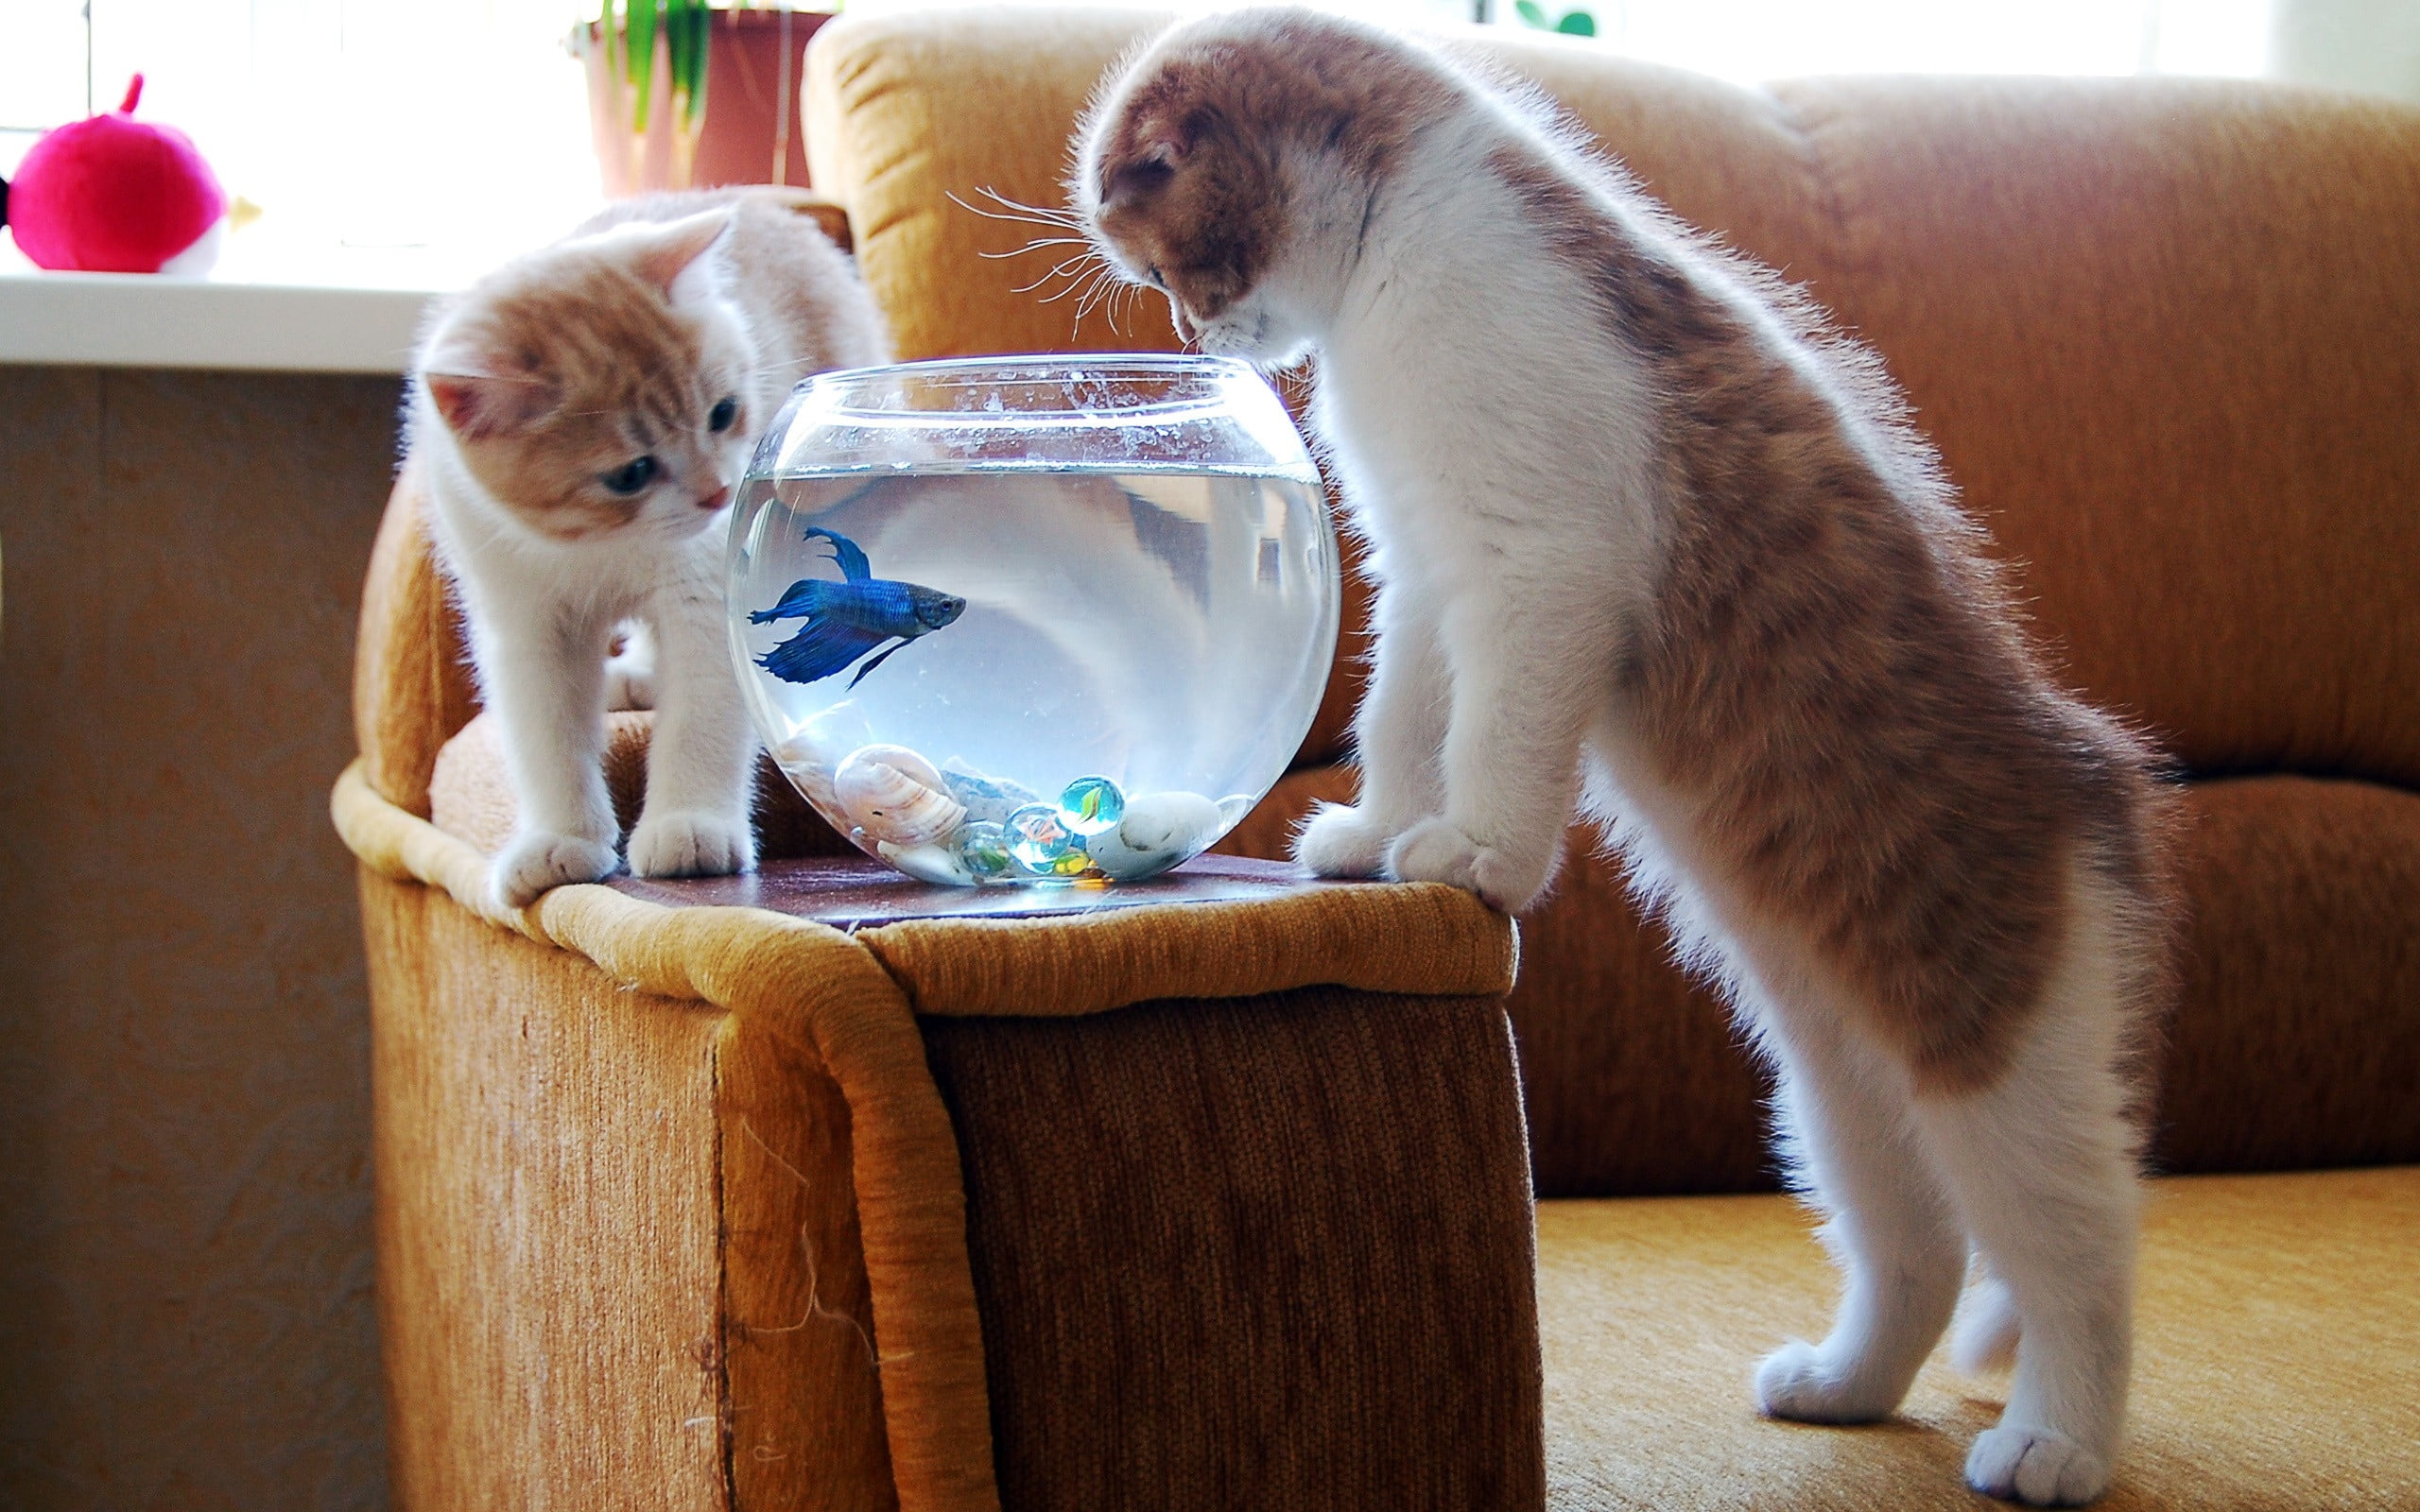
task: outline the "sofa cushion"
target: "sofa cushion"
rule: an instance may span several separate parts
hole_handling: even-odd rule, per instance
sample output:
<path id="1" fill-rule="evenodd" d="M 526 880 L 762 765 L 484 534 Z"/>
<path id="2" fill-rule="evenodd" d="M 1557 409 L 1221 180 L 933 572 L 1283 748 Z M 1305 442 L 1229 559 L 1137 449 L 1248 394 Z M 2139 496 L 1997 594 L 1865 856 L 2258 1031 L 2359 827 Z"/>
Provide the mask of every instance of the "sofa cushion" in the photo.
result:
<path id="1" fill-rule="evenodd" d="M 1806 1512 L 1984 1507 L 1960 1480 L 1968 1439 L 1997 1418 L 2005 1382 L 1962 1378 L 1938 1360 L 1927 1366 L 1898 1417 L 1881 1425 L 1842 1429 L 1777 1422 L 1757 1416 L 1749 1382 L 1755 1360 L 1786 1337 L 1822 1337 L 1837 1285 L 1803 1210 L 1784 1196 L 1550 1201 L 1537 1214 L 1549 1488 L 1553 1512 L 1769 1508 Z M 2137 1314 L 2137 1364 L 2130 1435 L 2105 1512 L 2420 1506 L 2420 1167 L 2355 1172 L 2171 1179 L 2156 1184 L 2149 1207 Z"/>
<path id="2" fill-rule="evenodd" d="M 2360 781 L 2267 777 L 2204 781 L 2188 785 L 2185 875 L 2188 897 L 2181 1005 L 2162 1040 L 2153 1160 L 2172 1173 L 2420 1161 L 2420 795 Z M 1570 835 L 1571 855 L 1548 902 L 1521 921 L 1522 971 L 1509 1005 L 1520 1046 L 1535 1172 L 1542 1196 L 1771 1190 L 1777 1182 L 1759 1110 L 1764 1085 L 1715 997 L 1679 973 L 1660 926 L 1639 919 L 1615 867 L 1594 852 L 1594 832 L 1580 826 Z M 1349 801 L 1355 789 L 1348 767 L 1293 773 L 1221 848 L 1245 854 L 1283 856 L 1294 823 L 1316 800 Z"/>

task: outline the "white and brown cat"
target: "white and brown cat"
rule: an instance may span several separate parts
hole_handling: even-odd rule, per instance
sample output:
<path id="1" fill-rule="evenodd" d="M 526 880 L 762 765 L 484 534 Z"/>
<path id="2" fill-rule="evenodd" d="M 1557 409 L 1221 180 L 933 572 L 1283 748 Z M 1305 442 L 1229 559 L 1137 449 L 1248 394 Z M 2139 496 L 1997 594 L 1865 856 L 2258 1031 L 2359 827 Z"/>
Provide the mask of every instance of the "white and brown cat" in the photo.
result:
<path id="1" fill-rule="evenodd" d="M 614 662 L 616 696 L 634 690 L 656 709 L 643 812 L 628 839 L 628 867 L 641 877 L 730 873 L 753 864 L 749 791 L 755 746 L 727 647 L 722 575 L 730 500 L 754 443 L 795 381 L 814 371 L 885 360 L 882 323 L 847 258 L 805 217 L 764 197 L 731 192 L 657 197 L 614 206 L 563 241 L 513 261 L 478 283 L 440 313 L 423 342 L 407 420 L 409 450 L 427 482 L 436 548 L 460 596 L 484 699 L 499 720 L 519 827 L 493 865 L 496 902 L 517 908 L 556 884 L 596 880 L 616 870 L 618 829 L 601 772 L 610 647 L 620 633 L 634 649 Z"/>
<path id="2" fill-rule="evenodd" d="M 1119 273 L 1167 292 L 1180 334 L 1204 350 L 1276 366 L 1317 353 L 1316 433 L 1333 461 L 1377 585 L 1375 670 L 1357 724 L 1361 800 L 1313 816 L 1297 851 L 1318 873 L 1448 882 L 1517 912 L 1547 887 L 1574 809 L 1595 817 L 1694 965 L 1722 984 L 1779 1075 L 1778 1131 L 1846 1279 L 1831 1335 L 1781 1347 L 1755 1372 L 1762 1406 L 1776 1417 L 1850 1423 L 1891 1414 L 1951 1318 L 1972 1256 L 1979 1280 L 1957 1332 L 1969 1361 L 2015 1347 L 2006 1413 L 1972 1445 L 1965 1474 L 1976 1489 L 2042 1504 L 2088 1502 L 2108 1486 L 2128 1389 L 2140 1126 L 2135 1055 L 2169 988 L 2168 792 L 2145 746 L 2052 685 L 2026 645 L 1979 540 L 1876 362 L 1775 277 L 1675 222 L 1547 109 L 1412 39 L 1299 9 L 1251 9 L 1179 25 L 1147 45 L 1107 83 L 1080 136 L 1074 209 Z"/>

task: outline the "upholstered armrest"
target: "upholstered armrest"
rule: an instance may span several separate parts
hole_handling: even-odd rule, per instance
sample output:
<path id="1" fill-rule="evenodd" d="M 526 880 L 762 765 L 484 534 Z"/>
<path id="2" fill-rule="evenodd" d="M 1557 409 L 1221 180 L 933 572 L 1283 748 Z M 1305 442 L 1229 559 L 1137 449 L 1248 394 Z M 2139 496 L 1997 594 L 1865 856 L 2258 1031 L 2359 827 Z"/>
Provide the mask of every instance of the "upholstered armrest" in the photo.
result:
<path id="1" fill-rule="evenodd" d="M 577 1487 L 585 1504 L 906 1506 L 1426 1505 L 1538 1507 L 1544 1492 L 1530 1181 L 1503 997 L 1514 965 L 1512 926 L 1453 889 L 1316 884 L 1271 864 L 1210 857 L 1154 885 L 1029 894 L 925 888 L 860 858 L 774 859 L 753 877 L 561 887 L 514 915 L 486 902 L 484 845 L 510 831 L 491 747 L 475 722 L 433 763 L 432 824 L 376 793 L 356 765 L 337 791 L 337 822 L 360 859 L 373 995 L 381 1315 L 401 1504 L 506 1504 L 535 1482 Z M 615 769 L 631 790 L 642 719 L 625 719 Z"/>

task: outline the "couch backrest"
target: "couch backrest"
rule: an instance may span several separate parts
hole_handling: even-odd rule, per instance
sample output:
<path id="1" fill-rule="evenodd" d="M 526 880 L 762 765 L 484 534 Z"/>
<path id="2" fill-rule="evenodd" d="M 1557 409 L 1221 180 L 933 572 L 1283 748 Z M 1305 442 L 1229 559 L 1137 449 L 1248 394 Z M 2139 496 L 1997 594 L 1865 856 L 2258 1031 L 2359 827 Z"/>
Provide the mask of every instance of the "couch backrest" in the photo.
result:
<path id="1" fill-rule="evenodd" d="M 1787 271 L 1883 353 L 1973 509 L 2013 560 L 2041 637 L 2075 686 L 2147 723 L 2195 770 L 2346 773 L 2420 787 L 2420 111 L 2239 82 L 1881 78 L 1801 81 L 1754 91 L 1622 60 L 1595 44 L 1493 32 L 1472 45 L 1561 98 L 1677 213 Z M 818 35 L 806 72 L 815 183 L 851 207 L 862 266 L 908 357 L 1011 351 L 1158 349 L 1173 344 L 1157 301 L 1136 305 L 1126 331 L 1019 290 L 1067 249 L 986 261 L 1048 232 L 960 209 L 985 192 L 1056 206 L 1073 124 L 1104 68 L 1166 17 L 1148 12 L 993 9 L 848 18 Z M 1357 682 L 1342 677 L 1305 756 L 1332 751 Z"/>

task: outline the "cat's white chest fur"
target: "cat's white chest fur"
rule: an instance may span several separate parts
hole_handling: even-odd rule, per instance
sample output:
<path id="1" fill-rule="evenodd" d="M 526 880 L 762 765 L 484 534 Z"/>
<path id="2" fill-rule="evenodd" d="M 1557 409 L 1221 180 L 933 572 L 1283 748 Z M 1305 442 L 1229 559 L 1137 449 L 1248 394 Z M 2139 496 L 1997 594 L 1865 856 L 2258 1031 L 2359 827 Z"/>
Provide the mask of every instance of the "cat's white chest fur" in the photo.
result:
<path id="1" fill-rule="evenodd" d="M 1514 627 L 1555 627 L 1547 638 L 1584 661 L 1598 701 L 1605 697 L 1623 628 L 1644 614 L 1654 588 L 1661 525 L 1651 469 L 1653 405 L 1638 366 L 1587 318 L 1592 295 L 1569 267 L 1540 256 L 1518 231 L 1518 208 L 1498 180 L 1466 171 L 1496 125 L 1479 118 L 1443 129 L 1408 164 L 1374 217 L 1370 256 L 1320 346 L 1320 392 L 1312 421 L 1343 482 L 1345 499 L 1372 543 L 1372 572 L 1388 586 L 1398 615 L 1428 626 L 1449 679 L 1485 683 L 1553 674 L 1552 669 L 1507 663 L 1512 648 L 1539 644 Z M 1540 319 L 1536 312 L 1560 310 L 1571 318 Z"/>

